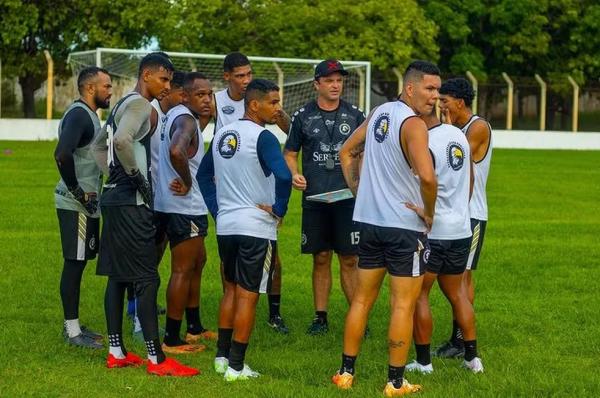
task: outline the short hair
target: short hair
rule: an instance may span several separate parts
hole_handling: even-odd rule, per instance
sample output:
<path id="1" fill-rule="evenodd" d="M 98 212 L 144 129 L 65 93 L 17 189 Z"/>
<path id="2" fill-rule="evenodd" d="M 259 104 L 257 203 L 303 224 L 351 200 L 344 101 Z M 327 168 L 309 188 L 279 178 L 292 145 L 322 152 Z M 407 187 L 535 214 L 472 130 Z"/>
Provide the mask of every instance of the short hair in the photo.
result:
<path id="1" fill-rule="evenodd" d="M 244 101 L 246 109 L 251 100 L 257 99 L 261 99 L 267 94 L 274 91 L 279 91 L 280 89 L 276 84 L 268 80 L 264 79 L 253 79 L 249 84 L 246 89 Z"/>
<path id="2" fill-rule="evenodd" d="M 417 80 L 420 81 L 424 75 L 431 75 L 440 76 L 440 71 L 438 67 L 434 64 L 428 61 L 417 60 L 410 63 L 406 69 L 404 73 L 404 77 L 403 79 L 404 83 Z"/>
<path id="3" fill-rule="evenodd" d="M 158 68 L 162 67 L 168 71 L 173 72 L 175 69 L 169 57 L 165 57 L 164 53 L 160 52 L 154 52 L 150 53 L 143 57 L 139 64 L 138 77 L 142 74 L 143 70 L 150 68 Z"/>
<path id="4" fill-rule="evenodd" d="M 106 69 L 95 66 L 90 66 L 92 67 L 87 67 L 80 71 L 77 81 L 78 90 L 81 95 L 83 88 L 84 84 L 87 84 L 100 73 L 103 73 L 109 75 L 109 73 Z"/>
<path id="5" fill-rule="evenodd" d="M 239 52 L 233 52 L 226 55 L 223 62 L 223 68 L 224 72 L 232 72 L 234 68 L 242 66 L 250 65 L 249 59 L 243 54 Z"/>
<path id="6" fill-rule="evenodd" d="M 171 87 L 172 89 L 176 89 L 183 88 L 187 73 L 182 71 L 177 71 L 177 70 L 173 72 L 173 77 L 171 81 Z"/>
<path id="7" fill-rule="evenodd" d="M 455 78 L 449 79 L 442 84 L 439 90 L 440 94 L 449 95 L 457 99 L 462 99 L 466 106 L 470 107 L 474 99 L 476 93 L 472 87 L 471 83 L 466 79 L 461 77 L 462 78 Z"/>
<path id="8" fill-rule="evenodd" d="M 199 72 L 188 72 L 190 73 L 186 73 L 185 78 L 183 82 L 183 86 L 185 90 L 189 90 L 192 86 L 195 80 L 208 80 L 208 79 L 203 73 Z"/>

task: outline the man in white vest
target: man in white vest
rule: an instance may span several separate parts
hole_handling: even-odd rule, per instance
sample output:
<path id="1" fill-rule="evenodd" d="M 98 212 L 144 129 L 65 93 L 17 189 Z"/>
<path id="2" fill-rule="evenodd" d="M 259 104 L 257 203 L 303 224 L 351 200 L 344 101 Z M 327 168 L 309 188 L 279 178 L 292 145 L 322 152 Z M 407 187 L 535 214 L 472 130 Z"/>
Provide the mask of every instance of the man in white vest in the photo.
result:
<path id="1" fill-rule="evenodd" d="M 247 87 L 253 78 L 252 66 L 247 56 L 239 52 L 231 52 L 225 58 L 223 64 L 223 77 L 227 84 L 226 88 L 215 93 L 215 133 L 224 126 L 237 121 L 243 117 L 245 112 L 244 99 Z M 269 305 L 269 318 L 268 325 L 278 333 L 287 334 L 289 331 L 280 313 L 281 291 L 281 261 L 278 255 L 276 259 L 272 292 L 268 295 Z M 284 110 L 280 108 L 275 119 L 268 124 L 276 124 L 287 135 L 290 128 L 290 118 Z"/>
<path id="2" fill-rule="evenodd" d="M 426 234 L 432 227 L 437 191 L 437 183 L 428 146 L 428 134 L 426 124 L 417 115 L 431 113 L 436 103 L 441 82 L 439 69 L 434 64 L 424 61 L 413 61 L 404 72 L 404 89 L 399 100 L 386 103 L 373 110 L 367 119 L 344 144 L 340 153 L 342 168 L 348 186 L 356 196 L 354 220 L 361 223 L 357 283 L 345 324 L 342 364 L 332 380 L 341 390 L 352 387 L 356 360 L 364 334 L 369 313 L 377 297 L 386 272 L 390 274 L 391 308 L 388 342 L 389 355 L 387 383 L 384 390 L 385 397 L 419 392 L 421 386 L 409 384 L 403 376 L 412 334 L 414 308 L 421 286 L 429 252 Z M 418 213 L 407 207 L 408 203 L 422 208 Z M 364 159 L 360 167 L 361 153 Z"/>
<path id="3" fill-rule="evenodd" d="M 216 334 L 205 329 L 201 322 L 199 304 L 202 270 L 206 262 L 206 251 L 204 241 L 208 227 L 207 209 L 195 177 L 204 153 L 204 146 L 199 123 L 200 113 L 212 100 L 212 89 L 206 77 L 198 72 L 192 72 L 185 75 L 182 80 L 183 90 L 183 102 L 170 110 L 164 119 L 164 123 L 160 132 L 159 164 L 155 190 L 155 217 L 157 221 L 157 235 L 165 234 L 170 242 L 171 252 L 171 274 L 167 289 L 167 314 L 163 350 L 170 353 L 183 354 L 202 351 L 206 346 L 196 343 L 201 339 L 209 338 L 216 339 Z M 187 332 L 184 340 L 179 336 L 184 312 L 187 320 Z"/>
<path id="4" fill-rule="evenodd" d="M 472 271 L 477 269 L 480 256 L 483 245 L 488 217 L 486 186 L 491 163 L 493 144 L 491 127 L 486 120 L 473 113 L 471 108 L 475 93 L 469 81 L 463 78 L 456 78 L 445 81 L 440 90 L 440 105 L 446 123 L 450 123 L 462 130 L 468 140 L 473 161 L 474 181 L 473 192 L 470 203 L 471 228 L 473 236 L 464 280 L 470 302 L 474 304 L 475 295 Z M 462 357 L 465 353 L 463 332 L 454 318 L 451 338 L 435 350 L 434 354 L 439 357 Z"/>
<path id="5" fill-rule="evenodd" d="M 197 176 L 207 207 L 216 218 L 217 238 L 225 282 L 225 290 L 220 307 L 217 352 L 214 364 L 216 372 L 223 373 L 226 381 L 242 380 L 260 376 L 243 362 L 255 320 L 256 308 L 260 293 L 269 293 L 272 287 L 274 266 L 277 249 L 277 227 L 286 213 L 291 189 L 291 175 L 283 158 L 278 140 L 269 130 L 265 129 L 265 124 L 275 122 L 280 108 L 279 88 L 271 81 L 256 79 L 249 84 L 244 98 L 246 110 L 243 119 L 225 126 L 217 131 L 210 149 L 204 157 Z"/>
<path id="6" fill-rule="evenodd" d="M 470 225 L 469 203 L 473 180 L 471 156 L 468 142 L 461 130 L 451 125 L 441 123 L 436 115 L 432 114 L 421 116 L 429 128 L 429 144 L 438 181 L 438 189 L 433 226 L 428 235 L 431 250 L 421 292 L 416 306 L 414 320 L 414 339 L 417 359 L 405 367 L 409 371 L 417 371 L 423 373 L 433 373 L 430 349 L 430 344 L 433 326 L 431 311 L 429 305 L 429 293 L 437 278 L 440 288 L 451 304 L 454 316 L 463 333 L 465 350 L 463 366 L 475 373 L 483 372 L 483 365 L 477 353 L 475 318 L 473 308 L 463 284 L 463 277 L 468 261 L 472 235 Z M 422 210 L 410 204 L 417 213 Z"/>

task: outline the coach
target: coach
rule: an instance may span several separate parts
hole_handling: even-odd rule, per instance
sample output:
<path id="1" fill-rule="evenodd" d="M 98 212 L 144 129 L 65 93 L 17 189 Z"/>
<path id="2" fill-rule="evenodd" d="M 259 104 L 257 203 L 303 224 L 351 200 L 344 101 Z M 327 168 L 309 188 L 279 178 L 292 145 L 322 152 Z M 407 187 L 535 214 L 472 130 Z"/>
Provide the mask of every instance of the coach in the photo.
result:
<path id="1" fill-rule="evenodd" d="M 315 67 L 314 86 L 317 92 L 317 99 L 309 102 L 294 113 L 288 139 L 285 146 L 284 157 L 293 176 L 293 188 L 303 191 L 302 207 L 303 209 L 301 247 L 302 253 L 309 253 L 313 255 L 313 292 L 315 311 L 315 317 L 307 332 L 310 336 L 328 332 L 327 311 L 328 301 L 332 283 L 331 269 L 332 251 L 337 253 L 341 269 L 341 284 L 346 300 L 350 303 L 353 294 L 359 236 L 358 227 L 352 220 L 354 205 L 354 198 L 331 203 L 319 203 L 307 200 L 308 196 L 347 188 L 340 166 L 338 153 L 343 144 L 350 135 L 365 119 L 363 112 L 355 106 L 341 99 L 344 81 L 343 77 L 349 74 L 338 60 L 324 60 Z M 302 174 L 298 167 L 298 153 L 302 150 Z"/>

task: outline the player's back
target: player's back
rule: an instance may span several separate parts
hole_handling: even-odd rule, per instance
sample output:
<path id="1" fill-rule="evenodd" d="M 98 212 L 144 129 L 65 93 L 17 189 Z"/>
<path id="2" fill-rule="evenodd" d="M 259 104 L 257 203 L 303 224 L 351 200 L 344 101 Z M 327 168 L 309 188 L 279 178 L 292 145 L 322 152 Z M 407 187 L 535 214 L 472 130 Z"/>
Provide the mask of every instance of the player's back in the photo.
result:
<path id="1" fill-rule="evenodd" d="M 438 183 L 438 188 L 433 226 L 429 234 L 430 239 L 449 240 L 466 238 L 471 236 L 469 209 L 470 168 L 471 155 L 468 142 L 461 130 L 448 124 L 439 124 L 429 130 L 429 146 L 434 162 Z"/>

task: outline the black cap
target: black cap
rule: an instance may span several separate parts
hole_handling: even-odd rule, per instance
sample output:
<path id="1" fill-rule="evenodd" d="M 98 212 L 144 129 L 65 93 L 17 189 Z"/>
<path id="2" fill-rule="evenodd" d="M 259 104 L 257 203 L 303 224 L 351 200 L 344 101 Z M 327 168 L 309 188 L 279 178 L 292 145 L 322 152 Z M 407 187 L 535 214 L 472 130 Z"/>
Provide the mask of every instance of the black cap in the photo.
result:
<path id="1" fill-rule="evenodd" d="M 320 78 L 337 72 L 344 76 L 348 75 L 348 72 L 344 69 L 342 65 L 339 61 L 334 59 L 329 59 L 331 60 L 326 60 L 321 62 L 316 66 L 314 78 L 316 80 Z"/>

